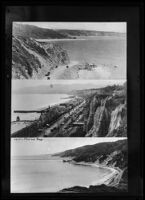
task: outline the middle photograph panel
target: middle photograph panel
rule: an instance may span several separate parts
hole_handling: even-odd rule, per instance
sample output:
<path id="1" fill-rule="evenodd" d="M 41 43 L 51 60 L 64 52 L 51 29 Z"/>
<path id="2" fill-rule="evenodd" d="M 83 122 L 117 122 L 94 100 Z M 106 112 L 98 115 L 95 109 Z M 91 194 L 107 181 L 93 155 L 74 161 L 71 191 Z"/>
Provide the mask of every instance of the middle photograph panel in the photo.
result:
<path id="1" fill-rule="evenodd" d="M 126 84 L 126 80 L 55 80 L 12 80 L 11 119 L 11 137 L 127 137 L 127 107 Z"/>

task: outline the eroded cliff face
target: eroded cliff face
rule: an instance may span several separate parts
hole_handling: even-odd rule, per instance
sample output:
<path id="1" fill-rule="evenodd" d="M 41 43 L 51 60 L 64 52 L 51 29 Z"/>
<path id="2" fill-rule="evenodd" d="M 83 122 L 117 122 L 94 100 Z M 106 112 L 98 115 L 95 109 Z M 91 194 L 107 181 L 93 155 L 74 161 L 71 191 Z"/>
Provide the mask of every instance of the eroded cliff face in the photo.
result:
<path id="1" fill-rule="evenodd" d="M 12 78 L 15 79 L 36 79 L 34 78 L 40 79 L 44 78 L 46 74 L 56 67 L 58 65 L 68 64 L 69 62 L 69 58 L 67 52 L 58 45 L 50 43 L 40 43 L 38 42 L 34 39 L 25 37 L 17 36 L 18 37 L 13 37 L 12 44 Z"/>
<path id="2" fill-rule="evenodd" d="M 39 128 L 44 129 L 43 131 L 38 134 L 49 137 L 50 135 L 45 135 L 45 129 L 51 129 L 51 127 L 47 128 L 47 124 L 55 125 L 58 129 L 52 132 L 51 137 L 127 137 L 127 114 L 126 95 L 124 92 L 124 87 L 120 88 L 118 87 L 113 87 L 114 89 L 111 88 L 110 92 L 104 94 L 104 89 L 95 90 L 91 91 L 90 90 L 83 92 L 78 91 L 75 95 L 79 98 L 74 98 L 66 103 L 66 105 L 57 105 L 48 110 L 46 109 L 41 115 L 39 121 Z M 55 123 L 61 119 L 58 118 L 62 116 L 61 123 Z M 68 93 L 71 94 L 73 93 Z"/>
<path id="3" fill-rule="evenodd" d="M 108 127 L 110 120 L 110 112 L 109 114 L 108 110 L 105 105 L 106 105 L 106 99 L 103 101 L 102 99 L 101 104 L 97 109 L 94 115 L 93 123 L 93 127 L 91 129 L 87 134 L 86 136 L 101 137 L 103 137 L 107 135 Z"/>
<path id="4" fill-rule="evenodd" d="M 99 164 L 110 167 L 118 167 L 123 170 L 125 170 L 127 166 L 127 151 L 125 150 L 126 151 L 122 150 L 117 150 L 119 151 L 115 151 L 109 154 L 104 154 L 100 156 L 97 159 L 96 157 L 96 162 Z"/>
<path id="5" fill-rule="evenodd" d="M 128 176 L 128 155 L 127 144 L 121 144 L 119 148 L 118 149 L 111 152 L 106 153 L 108 152 L 101 154 L 103 155 L 96 155 L 96 159 L 93 155 L 93 158 L 90 154 L 90 158 L 88 155 L 88 162 L 94 162 L 102 166 L 114 168 L 118 171 L 117 175 L 116 175 L 106 182 L 106 183 L 108 186 L 109 187 L 114 187 L 123 190 L 127 190 Z"/>
<path id="6" fill-rule="evenodd" d="M 93 145 L 89 145 L 71 150 L 66 151 L 59 154 L 55 154 L 58 156 L 65 157 L 72 157 L 72 160 L 67 161 L 69 162 L 76 163 L 84 162 L 89 163 L 95 163 L 105 167 L 109 167 L 113 168 L 118 171 L 103 184 L 106 184 L 104 189 L 104 185 L 97 186 L 96 187 L 95 185 L 93 190 L 90 188 L 94 186 L 89 186 L 89 190 L 86 188 L 85 187 L 83 191 L 84 191 L 88 190 L 87 192 L 103 191 L 107 190 L 114 191 L 117 189 L 126 191 L 127 190 L 128 176 L 128 153 L 127 140 L 119 140 L 115 142 L 112 142 L 100 143 Z M 68 188 L 63 191 L 69 191 L 76 192 L 76 187 L 71 187 L 73 188 Z M 78 187 L 77 186 L 77 190 L 81 192 L 83 188 L 82 187 Z"/>
<path id="7" fill-rule="evenodd" d="M 127 135 L 127 112 L 126 105 L 124 104 L 120 104 L 122 105 L 117 106 L 115 110 L 113 111 L 112 111 L 111 115 L 111 119 L 109 127 L 107 136 L 109 137 L 116 136 L 122 136 L 122 137 Z"/>
<path id="8" fill-rule="evenodd" d="M 66 157 L 72 157 L 73 160 L 77 162 L 94 162 L 107 166 L 119 167 L 120 169 L 124 169 L 127 165 L 127 151 L 128 153 L 127 140 L 125 139 L 123 140 L 119 140 L 115 142 L 107 142 L 99 143 L 92 145 L 88 145 L 81 147 L 75 148 L 77 149 L 72 149 L 56 154 L 57 156 Z"/>
<path id="9" fill-rule="evenodd" d="M 87 122 L 87 128 L 86 132 L 88 132 L 91 128 L 93 125 L 93 118 L 97 108 L 100 104 L 100 103 L 99 99 L 95 96 L 94 96 L 92 101 L 90 102 L 89 115 Z"/>
<path id="10" fill-rule="evenodd" d="M 112 94 L 104 95 L 100 94 L 100 95 L 95 94 L 91 101 L 90 102 L 89 114 L 87 120 L 86 137 L 126 137 L 127 135 L 127 111 L 126 98 L 126 94 L 123 86 L 122 90 L 118 90 L 112 91 Z"/>

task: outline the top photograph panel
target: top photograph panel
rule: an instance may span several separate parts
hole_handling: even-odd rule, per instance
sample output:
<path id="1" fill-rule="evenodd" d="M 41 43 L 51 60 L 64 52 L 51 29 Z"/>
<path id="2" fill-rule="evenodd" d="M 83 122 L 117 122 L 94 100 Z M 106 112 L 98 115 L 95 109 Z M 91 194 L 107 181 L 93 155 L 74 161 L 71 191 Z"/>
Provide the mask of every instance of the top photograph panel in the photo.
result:
<path id="1" fill-rule="evenodd" d="M 12 79 L 41 79 L 45 80 L 60 79 L 64 79 L 68 80 L 73 79 L 91 79 L 95 80 L 126 79 L 126 28 L 127 24 L 124 22 L 56 22 L 13 22 L 12 29 Z"/>

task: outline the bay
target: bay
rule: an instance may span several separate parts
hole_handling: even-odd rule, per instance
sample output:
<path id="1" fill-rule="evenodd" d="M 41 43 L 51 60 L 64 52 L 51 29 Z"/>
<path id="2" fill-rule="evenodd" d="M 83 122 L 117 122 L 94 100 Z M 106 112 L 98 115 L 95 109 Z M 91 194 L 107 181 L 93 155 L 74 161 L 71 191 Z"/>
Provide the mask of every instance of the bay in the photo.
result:
<path id="1" fill-rule="evenodd" d="M 62 159 L 52 159 L 48 158 L 42 159 L 35 157 L 33 159 L 32 155 L 28 160 L 26 155 L 25 159 L 12 159 L 11 162 L 11 192 L 22 193 L 31 192 L 29 193 L 36 192 L 34 193 L 41 192 L 57 192 L 65 188 L 76 186 L 85 186 L 87 187 L 97 181 L 98 182 L 110 173 L 110 171 L 111 170 L 98 167 L 85 166 L 81 165 L 76 165 L 62 162 Z"/>

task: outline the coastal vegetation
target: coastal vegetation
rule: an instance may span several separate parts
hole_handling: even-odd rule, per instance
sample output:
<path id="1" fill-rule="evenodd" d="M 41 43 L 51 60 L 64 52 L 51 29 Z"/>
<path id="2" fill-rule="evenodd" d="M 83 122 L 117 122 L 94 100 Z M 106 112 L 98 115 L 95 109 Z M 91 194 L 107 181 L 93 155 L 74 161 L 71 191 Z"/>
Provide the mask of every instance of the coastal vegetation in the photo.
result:
<path id="1" fill-rule="evenodd" d="M 69 157 L 69 161 L 65 161 L 68 162 L 72 164 L 81 164 L 92 165 L 98 167 L 108 167 L 112 169 L 114 169 L 112 175 L 100 185 L 91 185 L 89 188 L 85 187 L 77 186 L 70 188 L 63 189 L 61 192 L 72 192 L 76 193 L 81 192 L 83 193 L 88 192 L 92 193 L 93 192 L 125 192 L 127 191 L 128 177 L 128 172 L 127 168 L 128 164 L 127 141 L 126 139 L 122 140 L 119 140 L 115 142 L 105 142 L 99 143 L 92 145 L 88 145 L 58 153 L 53 155 L 54 156 L 59 156 L 65 158 Z"/>
<path id="2" fill-rule="evenodd" d="M 126 90 L 126 82 L 123 86 L 118 85 L 108 86 L 103 88 L 95 89 L 95 88 L 84 90 L 68 90 L 68 95 L 71 95 L 72 98 L 64 103 L 61 103 L 41 110 L 39 119 L 31 122 L 32 129 L 27 126 L 20 130 L 12 133 L 12 137 L 21 137 L 26 135 L 31 137 L 35 136 L 54 137 L 127 137 L 127 108 L 126 101 L 127 103 Z M 12 126 L 17 123 L 21 124 L 21 121 L 17 122 L 12 122 Z M 54 88 L 55 92 L 57 90 Z M 49 124 L 49 126 L 46 125 Z"/>

